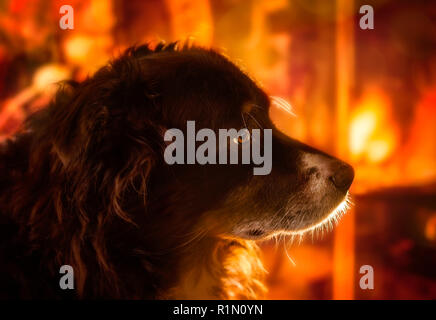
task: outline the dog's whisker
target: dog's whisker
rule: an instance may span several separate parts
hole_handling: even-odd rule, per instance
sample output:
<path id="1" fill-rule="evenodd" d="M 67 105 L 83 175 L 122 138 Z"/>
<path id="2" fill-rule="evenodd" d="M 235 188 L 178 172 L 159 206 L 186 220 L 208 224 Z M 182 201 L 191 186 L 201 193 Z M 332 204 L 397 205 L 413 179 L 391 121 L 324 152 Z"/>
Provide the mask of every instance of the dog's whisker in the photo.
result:
<path id="1" fill-rule="evenodd" d="M 274 234 L 273 238 L 275 242 L 275 246 L 278 246 L 277 236 L 275 235 Z"/>
<path id="2" fill-rule="evenodd" d="M 245 119 L 244 114 L 245 113 L 241 112 L 241 116 L 244 124 L 244 128 L 247 128 L 248 130 L 247 124 Z"/>
<path id="3" fill-rule="evenodd" d="M 259 127 L 261 129 L 263 129 L 263 127 L 257 120 L 254 116 L 249 113 L 246 114 L 249 115 L 256 123 Z"/>
<path id="4" fill-rule="evenodd" d="M 252 104 L 252 106 L 262 110 L 265 110 L 265 108 L 263 108 L 263 107 L 256 104 Z"/>
<path id="5" fill-rule="evenodd" d="M 295 268 L 296 267 L 296 263 L 295 262 L 289 254 L 287 246 L 287 244 L 284 239 L 283 243 L 285 252 L 288 259 L 292 264 Z"/>
<path id="6" fill-rule="evenodd" d="M 204 229 L 200 230 L 197 230 L 186 233 L 180 236 L 184 238 L 189 238 L 185 241 L 180 243 L 176 246 L 172 248 L 173 250 L 183 248 L 181 247 L 185 247 L 194 242 L 200 240 L 207 234 L 208 230 Z"/>

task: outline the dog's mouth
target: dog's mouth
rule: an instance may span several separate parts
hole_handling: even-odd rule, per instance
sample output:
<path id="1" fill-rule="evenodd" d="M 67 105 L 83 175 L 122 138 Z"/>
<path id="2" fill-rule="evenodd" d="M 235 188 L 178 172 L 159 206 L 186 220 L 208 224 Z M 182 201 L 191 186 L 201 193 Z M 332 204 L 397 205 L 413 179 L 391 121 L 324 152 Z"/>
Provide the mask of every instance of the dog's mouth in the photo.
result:
<path id="1" fill-rule="evenodd" d="M 343 200 L 326 216 L 322 220 L 315 223 L 307 227 L 297 230 L 284 232 L 291 235 L 297 235 L 302 236 L 307 233 L 315 233 L 320 232 L 329 231 L 333 230 L 334 225 L 337 225 L 342 217 L 347 212 L 350 207 L 351 203 L 352 203 L 348 192 L 347 192 Z"/>
<path id="2" fill-rule="evenodd" d="M 255 228 L 247 230 L 245 233 L 246 238 L 254 240 L 258 240 L 269 239 L 277 236 L 288 235 L 293 237 L 298 236 L 302 238 L 305 234 L 310 233 L 315 234 L 327 232 L 333 230 L 334 226 L 338 224 L 343 215 L 347 212 L 350 207 L 351 203 L 350 197 L 348 191 L 344 198 L 336 207 L 320 220 L 306 227 L 300 229 L 294 230 L 277 230 L 273 231 L 265 230 L 261 228 Z"/>

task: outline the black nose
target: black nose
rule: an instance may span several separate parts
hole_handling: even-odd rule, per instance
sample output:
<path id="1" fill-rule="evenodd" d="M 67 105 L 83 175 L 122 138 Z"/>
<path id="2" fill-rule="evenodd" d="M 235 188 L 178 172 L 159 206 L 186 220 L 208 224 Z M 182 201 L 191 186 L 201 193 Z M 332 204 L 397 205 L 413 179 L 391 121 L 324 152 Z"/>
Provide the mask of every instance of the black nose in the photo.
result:
<path id="1" fill-rule="evenodd" d="M 345 192 L 349 189 L 351 185 L 354 178 L 354 171 L 352 167 L 350 165 L 343 163 L 335 170 L 333 175 L 330 178 L 334 185 L 340 190 Z"/>

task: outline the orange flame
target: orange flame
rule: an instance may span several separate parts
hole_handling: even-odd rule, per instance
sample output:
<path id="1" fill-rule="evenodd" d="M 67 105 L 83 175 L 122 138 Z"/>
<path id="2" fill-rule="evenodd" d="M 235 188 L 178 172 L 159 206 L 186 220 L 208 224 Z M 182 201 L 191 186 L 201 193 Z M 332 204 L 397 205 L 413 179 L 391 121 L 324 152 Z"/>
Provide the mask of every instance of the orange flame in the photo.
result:
<path id="1" fill-rule="evenodd" d="M 371 90 L 366 93 L 356 107 L 350 123 L 349 140 L 349 147 L 353 161 L 362 161 L 370 163 L 379 163 L 389 158 L 393 153 L 397 144 L 397 129 L 394 123 L 391 119 L 390 108 L 390 103 L 387 97 L 381 91 L 375 90 Z"/>

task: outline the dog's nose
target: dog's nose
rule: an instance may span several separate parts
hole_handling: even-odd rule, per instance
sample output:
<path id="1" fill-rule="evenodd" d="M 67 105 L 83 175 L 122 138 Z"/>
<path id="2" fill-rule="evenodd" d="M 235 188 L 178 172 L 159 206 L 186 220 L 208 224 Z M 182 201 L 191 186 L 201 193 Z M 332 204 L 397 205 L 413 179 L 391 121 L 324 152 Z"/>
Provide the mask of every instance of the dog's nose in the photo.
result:
<path id="1" fill-rule="evenodd" d="M 330 179 L 336 187 L 337 188 L 342 191 L 347 191 L 350 187 L 354 178 L 354 170 L 350 165 L 343 163 L 341 163 L 336 169 Z"/>

